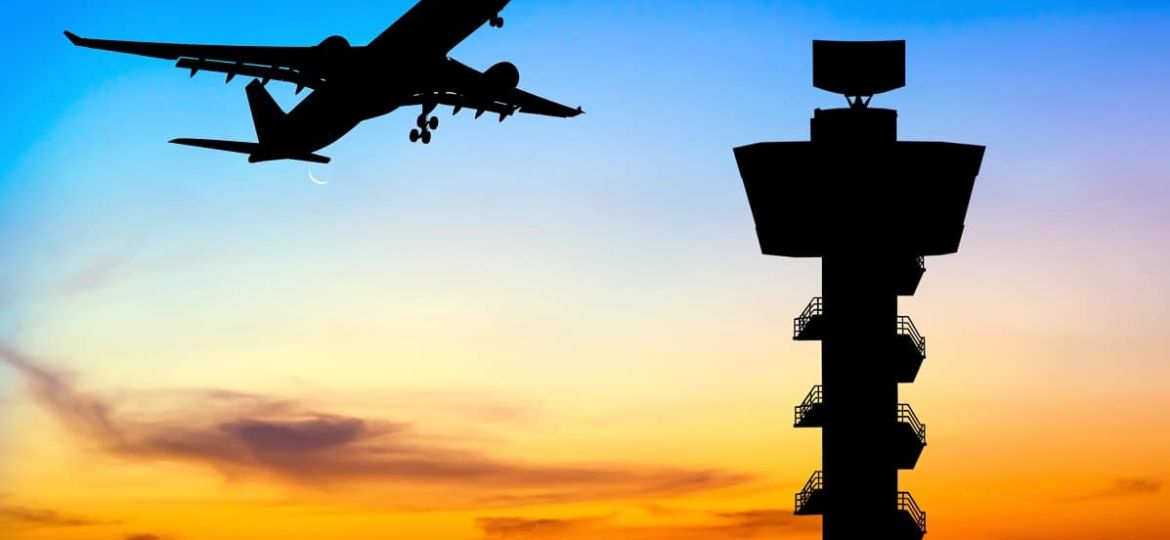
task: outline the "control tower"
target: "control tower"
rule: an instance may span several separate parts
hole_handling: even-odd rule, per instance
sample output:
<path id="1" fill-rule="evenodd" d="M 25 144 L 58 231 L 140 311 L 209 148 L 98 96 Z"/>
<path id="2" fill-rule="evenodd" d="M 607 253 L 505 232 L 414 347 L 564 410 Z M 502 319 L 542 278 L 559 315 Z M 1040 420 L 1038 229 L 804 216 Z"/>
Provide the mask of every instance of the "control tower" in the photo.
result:
<path id="1" fill-rule="evenodd" d="M 811 141 L 758 143 L 734 149 L 753 215 L 762 252 L 767 255 L 822 258 L 822 296 L 813 299 L 794 322 L 794 340 L 820 341 L 822 380 L 795 409 L 795 427 L 822 429 L 822 471 L 815 472 L 795 498 L 796 515 L 822 515 L 824 540 L 920 540 L 926 531 L 926 515 L 908 492 L 898 490 L 899 471 L 913 469 L 926 444 L 926 428 L 908 404 L 899 403 L 899 384 L 913 383 L 926 356 L 926 341 L 909 318 L 898 314 L 898 297 L 914 295 L 925 270 L 924 257 L 957 252 L 969 201 L 985 148 L 981 146 L 936 142 L 910 142 L 897 140 L 897 111 L 868 106 L 873 96 L 905 85 L 905 41 L 857 42 L 813 41 L 813 86 L 847 97 L 848 108 L 817 109 L 811 121 Z"/>

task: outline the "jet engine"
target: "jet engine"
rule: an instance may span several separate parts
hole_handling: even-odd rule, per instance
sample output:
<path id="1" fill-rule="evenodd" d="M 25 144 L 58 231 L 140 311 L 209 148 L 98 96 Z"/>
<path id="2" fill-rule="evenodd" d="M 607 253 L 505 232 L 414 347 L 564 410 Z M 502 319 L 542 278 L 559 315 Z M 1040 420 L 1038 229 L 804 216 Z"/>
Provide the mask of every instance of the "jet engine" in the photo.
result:
<path id="1" fill-rule="evenodd" d="M 519 85 L 520 74 L 518 69 L 514 64 L 505 61 L 496 64 L 487 69 L 484 73 L 483 81 L 486 86 L 494 90 L 501 89 L 510 89 L 515 88 Z"/>
<path id="2" fill-rule="evenodd" d="M 323 41 L 316 46 L 327 54 L 334 54 L 349 49 L 351 46 L 347 39 L 339 35 L 334 35 L 323 40 Z"/>

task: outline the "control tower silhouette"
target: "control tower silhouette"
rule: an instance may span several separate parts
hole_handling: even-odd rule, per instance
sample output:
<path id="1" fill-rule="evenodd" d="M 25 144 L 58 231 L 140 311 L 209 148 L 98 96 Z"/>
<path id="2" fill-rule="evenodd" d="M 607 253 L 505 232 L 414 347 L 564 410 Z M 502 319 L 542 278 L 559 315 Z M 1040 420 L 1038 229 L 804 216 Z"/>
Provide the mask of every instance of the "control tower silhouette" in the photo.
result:
<path id="1" fill-rule="evenodd" d="M 899 470 L 913 469 L 926 444 L 926 430 L 909 405 L 898 403 L 899 383 L 913 383 L 926 355 L 926 341 L 909 318 L 898 314 L 898 296 L 914 295 L 925 269 L 924 256 L 949 254 L 958 251 L 971 192 L 982 161 L 984 147 L 940 142 L 897 141 L 897 111 L 868 107 L 873 96 L 905 85 L 905 41 L 861 42 L 813 41 L 813 86 L 846 96 L 848 108 L 817 109 L 811 121 L 811 141 L 758 143 L 734 149 L 751 208 L 762 252 L 767 255 L 822 258 L 822 297 L 814 298 L 794 322 L 795 340 L 820 340 L 822 380 L 795 409 L 796 428 L 821 428 L 823 470 L 815 472 L 795 498 L 796 515 L 823 515 L 823 539 L 921 539 L 926 531 L 926 514 L 908 493 L 898 489 Z"/>

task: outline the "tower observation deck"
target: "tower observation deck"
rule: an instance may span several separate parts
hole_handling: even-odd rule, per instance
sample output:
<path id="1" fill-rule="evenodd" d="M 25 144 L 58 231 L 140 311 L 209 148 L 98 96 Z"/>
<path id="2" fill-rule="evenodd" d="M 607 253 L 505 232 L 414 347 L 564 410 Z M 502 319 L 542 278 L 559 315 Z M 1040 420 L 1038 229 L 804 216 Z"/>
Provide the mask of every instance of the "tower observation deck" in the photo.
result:
<path id="1" fill-rule="evenodd" d="M 898 403 L 899 383 L 913 383 L 926 356 L 926 340 L 910 318 L 898 315 L 898 297 L 913 295 L 925 270 L 924 257 L 954 253 L 958 250 L 971 193 L 985 152 L 982 146 L 937 142 L 910 142 L 897 140 L 897 111 L 869 107 L 872 96 L 899 88 L 905 84 L 905 41 L 863 42 L 813 41 L 814 87 L 847 96 L 848 108 L 817 109 L 811 121 L 811 141 L 763 142 L 734 149 L 763 253 L 767 255 L 822 258 L 822 291 L 794 321 L 794 339 L 821 342 L 821 381 L 796 408 L 795 427 L 822 429 L 822 466 L 795 497 L 795 514 L 823 516 L 823 539 L 921 539 L 926 531 L 926 514 L 908 492 L 898 490 L 899 470 L 913 469 L 926 444 L 926 427 L 909 405 Z"/>

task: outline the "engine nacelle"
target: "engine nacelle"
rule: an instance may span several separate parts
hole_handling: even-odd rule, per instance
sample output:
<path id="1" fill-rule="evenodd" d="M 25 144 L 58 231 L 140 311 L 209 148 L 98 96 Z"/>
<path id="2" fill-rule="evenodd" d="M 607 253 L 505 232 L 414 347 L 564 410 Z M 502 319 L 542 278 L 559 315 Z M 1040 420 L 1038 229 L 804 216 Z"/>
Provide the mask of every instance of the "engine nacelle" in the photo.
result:
<path id="1" fill-rule="evenodd" d="M 520 74 L 518 69 L 514 64 L 505 61 L 496 64 L 487 69 L 484 73 L 484 84 L 491 89 L 510 89 L 515 88 L 519 85 Z"/>
<path id="2" fill-rule="evenodd" d="M 351 46 L 347 39 L 339 35 L 335 35 L 326 38 L 321 43 L 317 45 L 318 48 L 328 52 L 334 52 L 343 51 L 349 49 Z"/>

